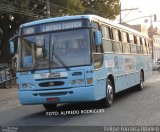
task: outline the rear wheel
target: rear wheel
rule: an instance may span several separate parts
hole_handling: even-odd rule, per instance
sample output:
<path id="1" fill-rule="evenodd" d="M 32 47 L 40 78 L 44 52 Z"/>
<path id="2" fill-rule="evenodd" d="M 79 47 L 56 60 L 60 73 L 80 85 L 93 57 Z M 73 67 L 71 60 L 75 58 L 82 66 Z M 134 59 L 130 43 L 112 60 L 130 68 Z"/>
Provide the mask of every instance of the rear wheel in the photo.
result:
<path id="1" fill-rule="evenodd" d="M 143 74 L 144 73 L 140 72 L 140 82 L 137 87 L 137 88 L 140 92 L 142 89 L 143 91 L 144 85 L 143 81 L 144 83 Z"/>
<path id="2" fill-rule="evenodd" d="M 114 90 L 113 85 L 110 79 L 107 79 L 106 90 L 106 96 L 102 101 L 103 105 L 106 107 L 110 107 L 113 103 L 114 94 Z"/>
<path id="3" fill-rule="evenodd" d="M 57 105 L 58 104 L 43 104 L 43 107 L 48 111 L 52 111 L 56 109 Z"/>

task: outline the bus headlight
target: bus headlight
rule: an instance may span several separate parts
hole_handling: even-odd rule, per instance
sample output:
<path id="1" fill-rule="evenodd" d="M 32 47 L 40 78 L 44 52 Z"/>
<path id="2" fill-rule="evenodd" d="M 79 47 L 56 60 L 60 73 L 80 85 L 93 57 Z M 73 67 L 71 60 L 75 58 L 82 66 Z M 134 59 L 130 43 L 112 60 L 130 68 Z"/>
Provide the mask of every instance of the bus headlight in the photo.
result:
<path id="1" fill-rule="evenodd" d="M 83 84 L 85 82 L 81 79 L 80 79 L 78 80 L 77 81 L 78 84 Z"/>
<path id="2" fill-rule="evenodd" d="M 22 83 L 22 88 L 27 88 L 27 84 L 25 82 L 23 85 Z"/>
<path id="3" fill-rule="evenodd" d="M 35 86 L 33 84 L 29 83 L 23 83 L 22 86 L 22 88 L 33 88 Z"/>
<path id="4" fill-rule="evenodd" d="M 34 88 L 34 85 L 30 83 L 28 85 L 29 88 Z"/>
<path id="5" fill-rule="evenodd" d="M 93 82 L 93 78 L 87 78 L 87 82 L 88 84 L 92 84 Z"/>
<path id="6" fill-rule="evenodd" d="M 70 84 L 75 85 L 76 83 L 76 81 L 75 80 L 71 80 L 70 83 Z"/>

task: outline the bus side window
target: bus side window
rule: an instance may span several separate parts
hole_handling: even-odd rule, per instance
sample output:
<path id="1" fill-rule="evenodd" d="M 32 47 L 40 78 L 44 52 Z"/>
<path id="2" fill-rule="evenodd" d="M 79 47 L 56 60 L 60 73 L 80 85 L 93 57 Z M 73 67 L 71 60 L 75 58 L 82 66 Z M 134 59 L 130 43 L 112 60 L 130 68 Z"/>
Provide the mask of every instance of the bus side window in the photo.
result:
<path id="1" fill-rule="evenodd" d="M 129 41 L 129 37 L 128 33 L 124 32 L 122 32 L 122 40 L 123 52 L 126 53 L 130 53 L 130 48 Z"/>
<path id="2" fill-rule="evenodd" d="M 143 44 L 142 37 L 140 37 L 140 53 L 143 54 Z"/>
<path id="3" fill-rule="evenodd" d="M 140 40 L 138 35 L 137 38 L 137 44 L 140 45 Z"/>
<path id="4" fill-rule="evenodd" d="M 121 34 L 120 30 L 116 29 L 112 29 L 113 39 L 112 44 L 113 42 L 113 48 L 114 52 L 118 53 L 122 53 L 122 49 L 121 40 Z"/>
<path id="5" fill-rule="evenodd" d="M 134 42 L 132 43 L 137 44 L 138 44 L 137 39 L 137 38 L 134 34 Z"/>
<path id="6" fill-rule="evenodd" d="M 133 44 L 134 42 L 134 38 L 132 34 L 129 34 L 129 43 Z"/>
<path id="7" fill-rule="evenodd" d="M 146 38 L 142 38 L 143 50 L 143 54 L 147 54 L 147 49 L 145 39 Z"/>
<path id="8" fill-rule="evenodd" d="M 93 52 L 102 53 L 102 46 L 98 46 L 95 44 L 95 40 L 94 40 L 93 44 L 92 48 L 93 46 Z M 98 30 L 100 31 L 100 28 L 98 23 L 93 21 L 92 23 L 93 35 L 95 39 L 94 32 Z"/>
<path id="9" fill-rule="evenodd" d="M 99 25 L 97 22 L 92 22 L 92 28 L 95 30 L 100 30 Z"/>
<path id="10" fill-rule="evenodd" d="M 100 28 L 98 23 L 96 22 L 92 22 L 93 36 L 94 40 L 93 38 L 93 47 L 92 45 L 93 49 L 94 63 L 94 69 L 98 69 L 102 67 L 103 61 L 103 55 L 102 52 L 103 54 L 103 49 L 102 45 L 98 46 L 95 44 L 95 33 L 94 35 L 95 31 L 99 30 L 100 32 Z"/>
<path id="11" fill-rule="evenodd" d="M 137 53 L 137 50 L 135 42 L 136 40 L 135 41 L 136 37 L 131 34 L 129 34 L 129 38 L 130 42 L 131 50 L 132 53 Z"/>
<path id="12" fill-rule="evenodd" d="M 143 52 L 142 43 L 142 39 L 139 37 L 137 37 L 138 42 L 137 47 L 137 52 L 140 54 L 144 53 Z"/>
<path id="13" fill-rule="evenodd" d="M 104 52 L 113 52 L 113 48 L 112 45 L 111 40 L 110 27 L 103 25 L 102 26 L 102 31 L 103 39 L 102 37 L 103 48 Z"/>

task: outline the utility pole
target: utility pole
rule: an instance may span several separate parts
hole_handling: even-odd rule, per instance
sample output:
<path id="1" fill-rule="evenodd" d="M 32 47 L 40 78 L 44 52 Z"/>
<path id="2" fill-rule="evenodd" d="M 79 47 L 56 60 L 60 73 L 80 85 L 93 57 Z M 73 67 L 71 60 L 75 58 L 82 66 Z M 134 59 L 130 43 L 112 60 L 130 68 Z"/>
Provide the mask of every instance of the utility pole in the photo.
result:
<path id="1" fill-rule="evenodd" d="M 138 8 L 132 8 L 130 9 L 124 9 L 120 10 L 120 22 L 118 23 L 122 23 L 122 19 L 121 16 L 122 18 L 121 13 L 123 11 L 135 10 L 138 10 Z"/>
<path id="2" fill-rule="evenodd" d="M 156 55 L 157 53 L 155 52 L 158 52 L 154 49 L 157 48 L 155 44 L 154 43 L 154 34 L 157 33 L 157 30 L 154 30 L 153 23 L 154 22 L 158 21 L 156 19 L 156 14 L 152 15 L 150 13 L 150 32 L 147 33 L 149 34 L 150 33 L 151 42 L 152 48 L 152 64 L 154 61 L 158 61 L 154 59 L 156 59 L 156 57 L 154 55 L 158 56 Z M 154 17 L 154 21 L 152 21 L 152 17 Z"/>
<path id="3" fill-rule="evenodd" d="M 46 0 L 46 12 L 47 18 L 50 18 L 50 7 L 49 0 Z"/>
<path id="4" fill-rule="evenodd" d="M 124 11 L 134 10 L 138 10 L 138 8 L 134 8 L 126 9 L 121 9 L 121 3 L 120 1 L 120 22 L 118 23 L 122 23 L 122 13 L 121 12 Z"/>

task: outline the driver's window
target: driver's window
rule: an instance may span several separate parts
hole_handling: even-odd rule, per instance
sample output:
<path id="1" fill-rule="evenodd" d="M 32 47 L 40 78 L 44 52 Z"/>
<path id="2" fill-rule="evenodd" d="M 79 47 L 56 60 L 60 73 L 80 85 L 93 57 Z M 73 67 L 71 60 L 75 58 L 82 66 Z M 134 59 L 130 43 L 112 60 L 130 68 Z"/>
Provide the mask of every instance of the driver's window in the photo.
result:
<path id="1" fill-rule="evenodd" d="M 36 39 L 36 50 L 35 48 L 36 52 L 36 57 L 39 58 L 43 58 L 43 55 L 45 57 L 43 54 L 43 52 L 44 48 L 43 50 L 44 37 L 42 36 L 37 36 Z"/>
<path id="2" fill-rule="evenodd" d="M 22 46 L 23 51 L 21 57 L 22 55 L 22 64 L 21 62 L 22 67 L 28 68 L 34 65 L 35 64 L 34 53 L 34 49 L 33 40 L 32 37 L 28 38 L 28 41 L 27 38 L 22 40 L 21 39 L 22 43 L 24 43 Z"/>

